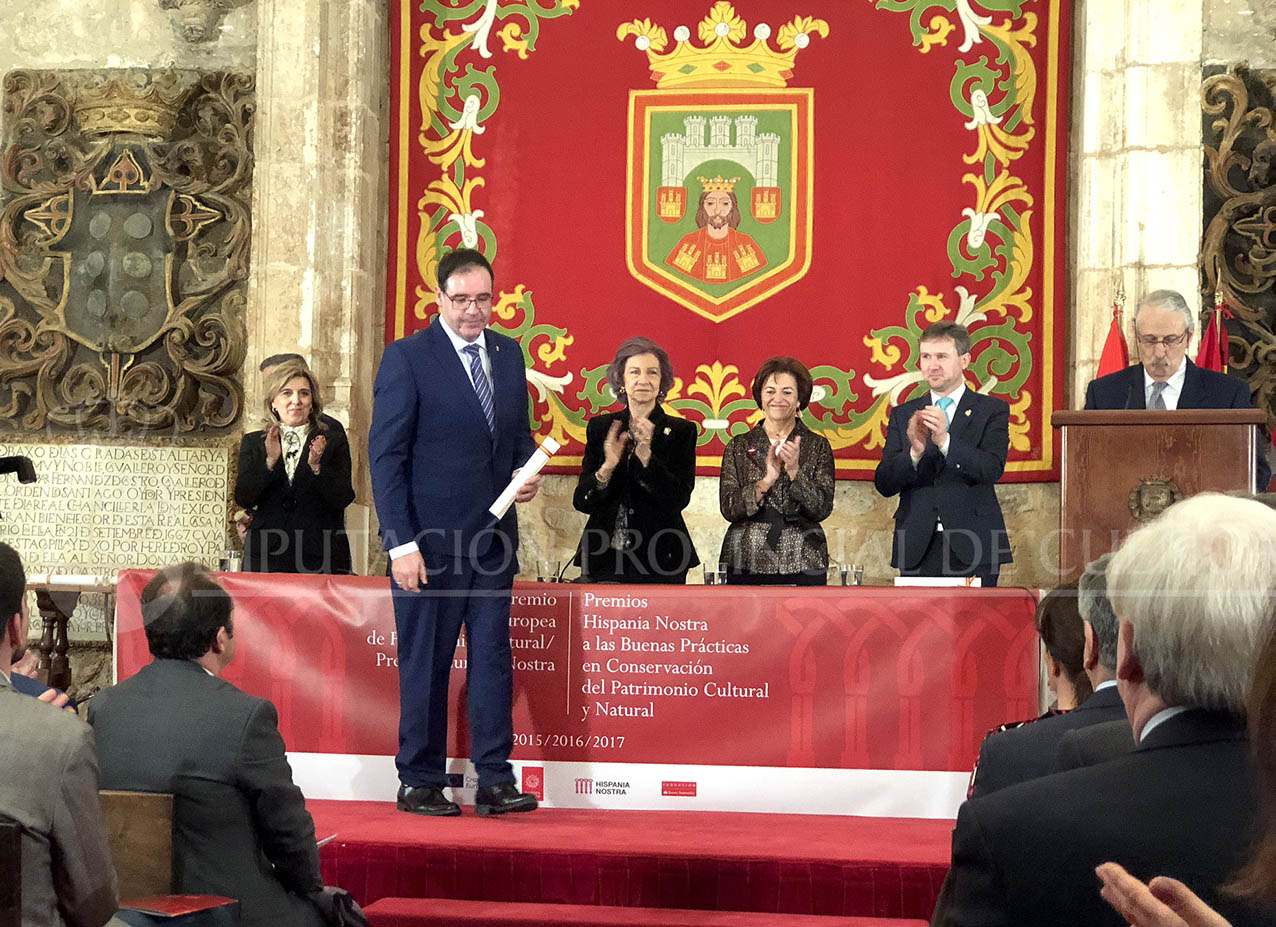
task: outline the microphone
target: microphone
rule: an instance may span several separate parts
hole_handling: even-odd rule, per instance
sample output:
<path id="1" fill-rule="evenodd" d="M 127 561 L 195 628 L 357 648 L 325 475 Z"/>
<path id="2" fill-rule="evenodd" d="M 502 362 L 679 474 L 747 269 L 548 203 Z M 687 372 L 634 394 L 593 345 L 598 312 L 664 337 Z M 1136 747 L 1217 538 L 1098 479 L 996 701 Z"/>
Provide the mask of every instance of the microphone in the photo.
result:
<path id="1" fill-rule="evenodd" d="M 30 484 L 37 481 L 37 476 L 30 457 L 22 455 L 0 457 L 0 474 L 16 473 L 21 484 Z"/>
<path id="2" fill-rule="evenodd" d="M 1134 392 L 1135 388 L 1134 384 L 1131 384 L 1128 389 L 1124 409 L 1129 410 L 1137 408 L 1134 404 Z"/>

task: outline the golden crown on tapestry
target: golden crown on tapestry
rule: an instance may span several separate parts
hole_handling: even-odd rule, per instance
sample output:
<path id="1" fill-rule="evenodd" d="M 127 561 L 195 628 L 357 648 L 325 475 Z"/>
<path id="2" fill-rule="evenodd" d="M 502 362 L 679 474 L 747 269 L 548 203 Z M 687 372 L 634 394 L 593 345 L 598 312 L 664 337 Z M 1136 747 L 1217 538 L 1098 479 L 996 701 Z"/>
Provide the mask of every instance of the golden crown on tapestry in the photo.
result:
<path id="1" fill-rule="evenodd" d="M 812 35 L 828 36 L 828 25 L 824 20 L 800 16 L 781 26 L 776 36 L 777 49 L 770 45 L 771 27 L 763 22 L 753 28 L 754 41 L 746 46 L 747 23 L 739 17 L 730 2 L 719 0 L 697 27 L 701 45 L 693 44 L 687 26 L 678 26 L 673 33 L 676 44 L 670 52 L 664 53 L 669 44 L 666 30 L 647 19 L 635 20 L 618 27 L 617 39 L 636 35 L 635 46 L 647 53 L 652 78 L 659 89 L 680 89 L 742 87 L 785 87 L 792 76 L 794 63 L 798 51 L 808 46 Z"/>
<path id="2" fill-rule="evenodd" d="M 702 185 L 703 192 L 723 192 L 730 193 L 734 191 L 734 186 L 740 179 L 739 177 L 723 178 L 720 174 L 711 178 L 698 175 L 697 179 Z"/>
<path id="3" fill-rule="evenodd" d="M 143 71 L 130 71 L 122 76 L 92 75 L 90 84 L 76 91 L 73 106 L 77 120 L 85 133 L 91 135 L 130 133 L 152 138 L 166 138 L 173 130 L 178 112 L 199 81 L 199 72 L 171 69 L 155 74 Z"/>

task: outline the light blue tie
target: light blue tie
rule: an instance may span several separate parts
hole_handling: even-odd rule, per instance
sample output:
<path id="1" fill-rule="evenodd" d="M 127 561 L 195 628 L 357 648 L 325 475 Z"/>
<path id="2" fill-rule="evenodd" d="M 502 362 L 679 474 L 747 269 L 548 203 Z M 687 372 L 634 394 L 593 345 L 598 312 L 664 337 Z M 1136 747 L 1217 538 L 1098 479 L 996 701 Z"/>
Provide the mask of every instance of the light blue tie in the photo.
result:
<path id="1" fill-rule="evenodd" d="M 954 400 L 950 397 L 945 396 L 937 400 L 937 404 L 944 413 L 949 424 L 951 424 L 952 418 L 952 409 L 954 405 Z"/>
<path id="2" fill-rule="evenodd" d="M 482 365 L 478 344 L 469 344 L 463 350 L 469 357 L 470 369 L 474 387 L 488 423 L 489 431 L 494 435 L 496 430 L 495 425 L 491 387 Z"/>

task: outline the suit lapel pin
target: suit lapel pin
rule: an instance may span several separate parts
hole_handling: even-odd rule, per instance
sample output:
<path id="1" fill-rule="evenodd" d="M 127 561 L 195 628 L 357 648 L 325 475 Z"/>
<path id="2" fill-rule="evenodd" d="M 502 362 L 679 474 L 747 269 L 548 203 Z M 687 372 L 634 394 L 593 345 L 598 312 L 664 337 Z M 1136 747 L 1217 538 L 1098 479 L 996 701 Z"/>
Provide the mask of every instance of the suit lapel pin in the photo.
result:
<path id="1" fill-rule="evenodd" d="M 971 410 L 968 409 L 964 411 L 964 415 L 968 418 L 971 414 Z"/>
<path id="2" fill-rule="evenodd" d="M 662 429 L 662 433 L 667 436 L 670 434 L 670 427 L 666 427 Z"/>

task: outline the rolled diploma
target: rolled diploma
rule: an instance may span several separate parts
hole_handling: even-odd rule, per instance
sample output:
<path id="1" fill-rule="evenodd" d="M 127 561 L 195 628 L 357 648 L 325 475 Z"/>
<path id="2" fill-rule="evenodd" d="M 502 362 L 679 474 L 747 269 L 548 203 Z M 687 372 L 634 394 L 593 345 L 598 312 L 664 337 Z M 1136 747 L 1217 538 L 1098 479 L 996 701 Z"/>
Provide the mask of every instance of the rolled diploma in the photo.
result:
<path id="1" fill-rule="evenodd" d="M 517 473 L 491 506 L 488 511 L 499 520 L 505 515 L 519 490 L 531 479 L 537 475 L 553 454 L 560 450 L 560 445 L 553 439 L 547 437 Z"/>

